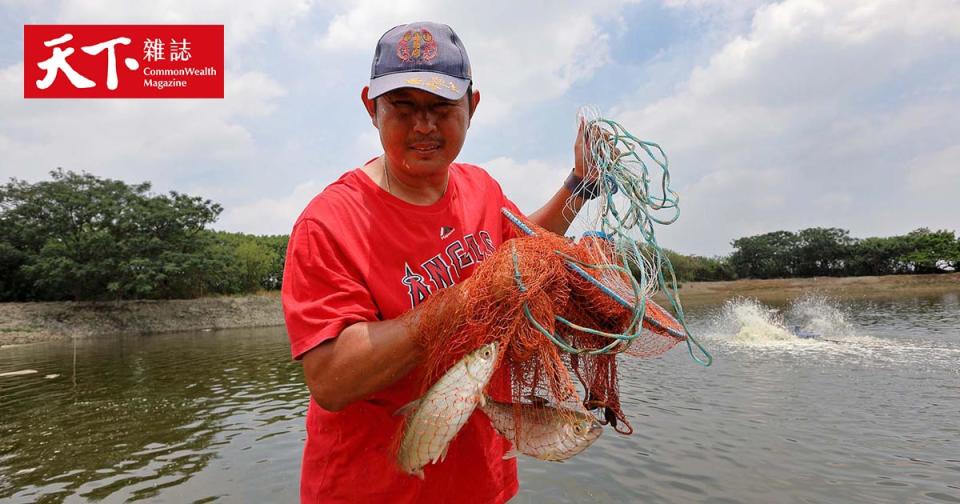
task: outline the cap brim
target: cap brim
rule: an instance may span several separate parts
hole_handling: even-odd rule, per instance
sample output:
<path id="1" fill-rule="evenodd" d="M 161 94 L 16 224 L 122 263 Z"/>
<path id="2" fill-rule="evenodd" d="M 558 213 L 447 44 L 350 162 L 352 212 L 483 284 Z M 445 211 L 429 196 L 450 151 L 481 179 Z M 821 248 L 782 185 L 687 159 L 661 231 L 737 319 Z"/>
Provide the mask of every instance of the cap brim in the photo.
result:
<path id="1" fill-rule="evenodd" d="M 457 100 L 464 96 L 471 81 L 464 79 L 454 78 L 444 74 L 432 72 L 416 71 L 418 72 L 403 72 L 385 75 L 370 80 L 368 97 L 372 99 L 391 91 L 402 88 L 413 88 L 423 90 L 450 100 Z"/>

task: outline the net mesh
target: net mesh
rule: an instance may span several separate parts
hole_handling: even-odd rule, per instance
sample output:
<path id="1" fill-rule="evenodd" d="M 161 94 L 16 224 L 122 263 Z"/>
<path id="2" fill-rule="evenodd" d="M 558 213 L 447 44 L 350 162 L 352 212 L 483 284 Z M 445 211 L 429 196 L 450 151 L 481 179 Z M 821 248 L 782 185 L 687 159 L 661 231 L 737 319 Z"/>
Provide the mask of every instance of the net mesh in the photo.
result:
<path id="1" fill-rule="evenodd" d="M 593 231 L 576 242 L 548 232 L 504 210 L 523 236 L 505 242 L 495 253 L 478 265 L 473 275 L 456 288 L 437 291 L 411 316 L 426 355 L 424 393 L 441 374 L 466 354 L 493 340 L 499 342 L 499 357 L 510 370 L 517 436 L 522 434 L 520 406 L 539 397 L 573 411 L 590 412 L 601 422 L 612 425 L 619 433 L 628 434 L 633 430 L 621 407 L 617 358 L 621 353 L 640 358 L 656 357 L 684 340 L 696 361 L 709 366 L 710 356 L 686 330 L 672 267 L 657 243 L 653 224 L 669 224 L 678 217 L 677 196 L 670 188 L 666 157 L 658 145 L 634 138 L 619 125 L 585 109 L 580 116 L 580 134 L 592 181 L 597 180 L 600 196 L 587 205 L 573 227 L 586 227 Z M 673 314 L 651 300 L 660 291 L 673 309 Z M 693 354 L 696 346 L 706 359 Z"/>

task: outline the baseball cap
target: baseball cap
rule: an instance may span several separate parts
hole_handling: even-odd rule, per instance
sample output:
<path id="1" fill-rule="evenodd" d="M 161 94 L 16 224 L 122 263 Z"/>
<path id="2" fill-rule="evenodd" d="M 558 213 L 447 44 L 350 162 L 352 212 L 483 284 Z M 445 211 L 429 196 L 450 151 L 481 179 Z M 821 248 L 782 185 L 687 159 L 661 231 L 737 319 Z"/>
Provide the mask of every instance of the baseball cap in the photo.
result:
<path id="1" fill-rule="evenodd" d="M 461 40 L 448 25 L 431 22 L 416 22 L 395 27 L 383 34 L 378 42 L 372 65 L 368 96 L 372 99 L 395 89 L 408 87 L 420 89 L 453 100 L 460 99 L 465 93 L 472 77 L 469 59 Z"/>

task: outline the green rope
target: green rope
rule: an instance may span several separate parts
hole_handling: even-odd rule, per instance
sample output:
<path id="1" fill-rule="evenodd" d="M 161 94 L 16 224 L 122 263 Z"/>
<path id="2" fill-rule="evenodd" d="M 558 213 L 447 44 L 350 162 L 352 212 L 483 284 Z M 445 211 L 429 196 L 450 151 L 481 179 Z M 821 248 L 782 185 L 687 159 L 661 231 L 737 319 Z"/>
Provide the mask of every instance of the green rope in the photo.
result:
<path id="1" fill-rule="evenodd" d="M 603 201 L 599 216 L 600 230 L 612 240 L 624 266 L 637 265 L 642 281 L 646 281 L 647 271 L 646 264 L 650 264 L 655 268 L 657 286 L 668 300 L 687 335 L 686 342 L 689 354 L 698 363 L 704 366 L 712 365 L 712 356 L 687 328 L 684 313 L 679 301 L 675 270 L 656 240 L 654 224 L 670 225 L 680 217 L 679 196 L 670 186 L 669 162 L 666 154 L 658 144 L 641 140 L 630 133 L 620 124 L 609 119 L 597 118 L 587 122 L 584 129 L 593 140 L 588 144 L 590 157 L 599 171 Z M 626 200 L 626 205 L 619 206 L 615 198 L 616 193 Z M 659 172 L 651 176 L 651 168 Z M 694 352 L 695 346 L 703 358 Z M 633 237 L 639 233 L 639 240 Z M 638 244 L 643 243 L 642 251 Z"/>
<path id="2" fill-rule="evenodd" d="M 679 218 L 679 196 L 670 187 L 669 163 L 663 149 L 657 144 L 640 140 L 614 121 L 597 118 L 588 121 L 584 127 L 589 143 L 589 155 L 599 172 L 601 203 L 598 218 L 599 230 L 613 242 L 617 264 L 588 264 L 561 253 L 569 268 L 577 271 L 631 311 L 634 317 L 623 333 L 614 334 L 578 325 L 556 314 L 554 320 L 572 329 L 612 339 L 610 343 L 599 349 L 579 349 L 550 331 L 534 317 L 526 300 L 523 304 L 524 313 L 530 324 L 565 352 L 588 355 L 626 351 L 642 334 L 648 286 L 651 280 L 667 298 L 684 330 L 688 352 L 695 362 L 704 366 L 712 365 L 713 357 L 688 329 L 679 299 L 675 270 L 656 240 L 654 225 L 670 225 Z M 633 296 L 632 305 L 582 269 L 609 270 L 624 274 L 630 279 Z M 513 250 L 514 279 L 521 293 L 527 292 L 520 270 L 515 244 Z M 527 234 L 534 234 L 531 230 L 505 210 L 505 214 Z M 645 158 L 649 158 L 660 173 L 654 178 Z M 652 180 L 659 180 L 659 192 L 652 192 Z M 640 277 L 638 283 L 631 266 L 636 266 Z M 617 193 L 627 202 L 618 206 Z M 649 278 L 649 268 L 656 272 L 656 279 Z M 696 355 L 694 348 L 703 356 Z M 666 210 L 667 216 L 660 216 Z"/>

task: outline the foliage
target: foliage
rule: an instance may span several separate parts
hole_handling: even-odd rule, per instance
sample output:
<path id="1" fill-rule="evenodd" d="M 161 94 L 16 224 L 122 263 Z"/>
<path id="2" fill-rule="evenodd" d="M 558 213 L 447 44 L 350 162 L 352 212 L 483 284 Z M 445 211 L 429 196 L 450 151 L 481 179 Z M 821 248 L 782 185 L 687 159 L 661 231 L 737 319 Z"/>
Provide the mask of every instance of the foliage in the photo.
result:
<path id="1" fill-rule="evenodd" d="M 183 298 L 215 293 L 232 294 L 279 288 L 286 245 L 286 236 L 256 236 L 209 231 L 205 227 L 214 222 L 223 208 L 209 200 L 172 191 L 167 194 L 153 194 L 149 183 L 132 184 L 59 169 L 50 173 L 52 179 L 33 183 L 14 179 L 0 187 L 0 300 L 85 300 L 139 298 Z"/>
<path id="2" fill-rule="evenodd" d="M 665 249 L 665 253 L 672 265 L 678 281 L 684 282 L 689 281 L 711 281 L 732 280 L 736 278 L 732 265 L 725 258 L 717 257 L 710 258 L 696 255 L 683 255 L 673 251 Z"/>
<path id="3" fill-rule="evenodd" d="M 59 169 L 50 173 L 52 179 L 33 183 L 14 179 L 0 187 L 0 301 L 138 299 L 186 298 L 214 294 L 238 294 L 281 288 L 288 236 L 283 235 L 259 236 L 206 229 L 223 211 L 220 205 L 208 200 L 175 192 L 152 194 L 150 183 L 132 184 Z M 734 252 L 726 257 L 704 257 L 665 250 L 679 281 L 708 281 L 756 278 L 934 273 L 960 270 L 960 242 L 953 231 L 920 228 L 902 236 L 856 239 L 840 228 L 808 228 L 797 232 L 777 231 L 733 240 Z"/>
<path id="4" fill-rule="evenodd" d="M 732 242 L 735 250 L 728 259 L 737 276 L 743 278 L 769 278 L 790 277 L 880 275 L 909 273 L 914 274 L 938 273 L 957 270 L 960 265 L 960 242 L 953 232 L 944 230 L 933 232 L 925 228 L 920 228 L 905 235 L 881 238 L 875 237 L 860 239 L 851 238 L 847 230 L 835 228 L 808 228 L 795 233 L 781 231 L 737 239 Z"/>

